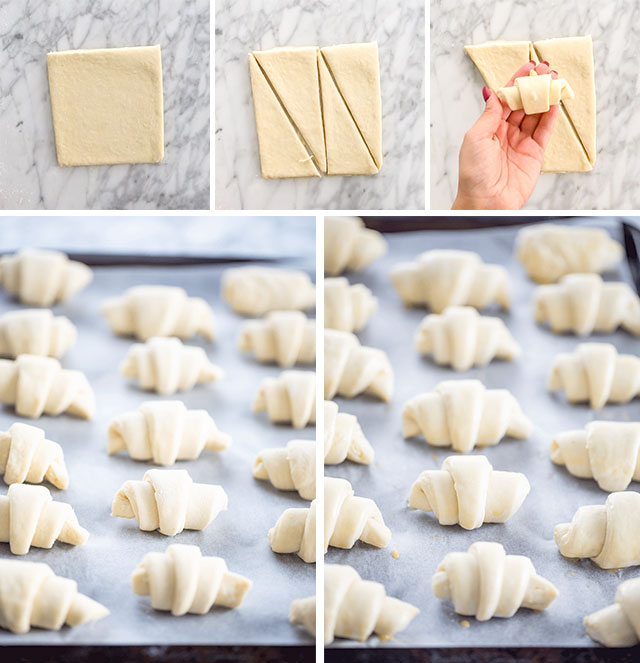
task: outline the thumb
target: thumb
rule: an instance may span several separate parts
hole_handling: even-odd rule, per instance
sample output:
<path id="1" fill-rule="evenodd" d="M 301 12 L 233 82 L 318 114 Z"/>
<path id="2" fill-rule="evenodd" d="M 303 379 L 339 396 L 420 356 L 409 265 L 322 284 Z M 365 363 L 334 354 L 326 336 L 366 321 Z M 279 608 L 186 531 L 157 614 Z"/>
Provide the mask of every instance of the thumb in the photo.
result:
<path id="1" fill-rule="evenodd" d="M 483 89 L 483 96 L 485 96 L 486 102 L 485 109 L 471 130 L 479 136 L 493 136 L 496 132 L 502 119 L 503 109 L 501 102 L 495 93 L 485 86 Z"/>

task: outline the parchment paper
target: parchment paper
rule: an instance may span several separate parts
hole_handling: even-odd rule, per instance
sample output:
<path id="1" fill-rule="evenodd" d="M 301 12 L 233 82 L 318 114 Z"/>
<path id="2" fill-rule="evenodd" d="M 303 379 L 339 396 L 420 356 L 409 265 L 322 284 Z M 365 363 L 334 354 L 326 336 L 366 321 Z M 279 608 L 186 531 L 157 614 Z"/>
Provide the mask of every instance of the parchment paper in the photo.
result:
<path id="1" fill-rule="evenodd" d="M 582 617 L 613 602 L 616 587 L 622 580 L 640 576 L 639 567 L 617 572 L 603 571 L 589 561 L 562 559 L 553 540 L 554 525 L 571 520 L 579 505 L 604 503 L 607 496 L 593 480 L 578 479 L 549 461 L 549 446 L 554 433 L 581 428 L 591 419 L 640 420 L 640 401 L 606 407 L 596 414 L 585 406 L 569 406 L 563 394 L 546 391 L 546 381 L 554 355 L 572 349 L 580 342 L 576 336 L 557 336 L 534 322 L 531 300 L 535 286 L 511 251 L 517 228 L 492 230 L 388 234 L 389 254 L 349 279 L 366 284 L 379 299 L 379 310 L 359 337 L 362 343 L 387 351 L 395 374 L 395 394 L 390 405 L 361 397 L 350 401 L 338 399 L 340 410 L 356 414 L 376 452 L 374 463 L 368 467 L 349 463 L 328 467 L 325 474 L 349 479 L 357 495 L 374 498 L 394 536 L 389 546 L 381 550 L 359 543 L 351 550 L 329 549 L 325 562 L 351 564 L 364 578 L 384 582 L 388 594 L 417 605 L 421 611 L 407 629 L 385 644 L 372 637 L 365 646 L 415 647 L 522 646 L 590 646 L 594 644 L 584 631 Z M 410 487 L 422 470 L 437 469 L 452 450 L 430 447 L 422 439 L 402 440 L 401 415 L 403 404 L 414 395 L 433 389 L 439 381 L 452 378 L 478 378 L 489 388 L 509 388 L 536 427 L 528 440 L 503 440 L 499 445 L 475 452 L 485 454 L 495 469 L 525 472 L 532 489 L 520 510 L 505 524 L 487 524 L 473 531 L 439 525 L 433 514 L 407 509 Z M 453 248 L 477 251 L 486 262 L 504 264 L 510 273 L 512 308 L 510 312 L 484 311 L 502 317 L 524 351 L 515 362 L 496 362 L 461 374 L 421 357 L 414 349 L 413 337 L 426 310 L 404 308 L 391 283 L 388 272 L 396 262 L 413 259 L 419 252 L 436 248 Z M 529 555 L 538 571 L 559 589 L 559 597 L 541 614 L 522 609 L 512 618 L 479 622 L 469 617 L 470 627 L 463 627 L 450 602 L 438 600 L 432 594 L 431 577 L 448 551 L 465 551 L 474 541 L 499 541 L 509 554 Z M 640 341 L 621 331 L 590 339 L 613 342 L 620 352 L 640 353 Z M 578 222 L 608 228 L 616 239 L 622 240 L 617 220 L 601 219 Z M 630 280 L 626 263 L 615 272 L 605 278 Z M 336 647 L 364 646 L 351 641 L 336 640 Z M 638 490 L 639 484 L 631 483 L 629 489 Z M 397 550 L 398 560 L 391 556 Z"/>

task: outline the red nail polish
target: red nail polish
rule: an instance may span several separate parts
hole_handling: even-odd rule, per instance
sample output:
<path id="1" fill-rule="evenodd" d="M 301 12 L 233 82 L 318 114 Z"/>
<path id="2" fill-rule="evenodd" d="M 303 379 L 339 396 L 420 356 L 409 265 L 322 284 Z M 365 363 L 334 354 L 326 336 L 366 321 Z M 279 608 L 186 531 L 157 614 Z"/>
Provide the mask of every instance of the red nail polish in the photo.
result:
<path id="1" fill-rule="evenodd" d="M 530 60 L 529 62 L 530 64 L 534 64 L 535 66 L 536 62 L 534 60 Z"/>
<path id="2" fill-rule="evenodd" d="M 551 70 L 550 73 L 556 73 L 554 74 L 558 75 L 558 72 L 555 70 Z"/>
<path id="3" fill-rule="evenodd" d="M 549 66 L 549 62 L 545 61 L 542 61 L 542 65 L 543 63 L 544 65 Z"/>
<path id="4" fill-rule="evenodd" d="M 489 99 L 490 95 L 490 91 L 488 87 L 486 86 L 484 86 L 482 90 L 482 92 L 483 98 L 485 102 Z"/>

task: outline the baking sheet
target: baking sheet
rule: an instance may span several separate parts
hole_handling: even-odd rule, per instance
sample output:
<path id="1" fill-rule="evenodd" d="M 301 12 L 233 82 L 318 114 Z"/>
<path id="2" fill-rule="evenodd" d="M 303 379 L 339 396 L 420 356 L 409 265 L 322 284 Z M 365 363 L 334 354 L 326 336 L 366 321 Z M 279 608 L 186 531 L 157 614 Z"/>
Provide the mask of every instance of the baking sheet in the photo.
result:
<path id="1" fill-rule="evenodd" d="M 607 496 L 593 480 L 580 480 L 550 462 L 548 449 L 554 433 L 581 428 L 591 419 L 640 420 L 640 401 L 605 408 L 596 414 L 585 406 L 570 406 L 561 393 L 553 394 L 546 390 L 546 379 L 555 354 L 572 350 L 580 341 L 574 336 L 557 336 L 533 322 L 532 297 L 535 286 L 511 251 L 518 227 L 486 230 L 387 234 L 389 253 L 362 272 L 349 277 L 352 282 L 363 282 L 379 299 L 379 310 L 359 337 L 362 343 L 387 351 L 395 373 L 395 393 L 391 404 L 363 398 L 337 400 L 342 411 L 356 414 L 377 455 L 371 467 L 349 463 L 326 467 L 326 475 L 344 477 L 351 482 L 357 495 L 374 498 L 394 536 L 386 549 L 378 549 L 359 543 L 351 550 L 329 549 L 325 562 L 351 564 L 364 578 L 384 582 L 388 594 L 419 606 L 420 613 L 407 628 L 385 643 L 371 637 L 364 646 L 409 647 L 530 646 L 590 646 L 594 644 L 584 631 L 582 617 L 613 602 L 616 586 L 623 580 L 640 576 L 639 567 L 616 572 L 603 571 L 589 561 L 562 559 L 553 540 L 554 524 L 570 521 L 579 505 L 604 503 Z M 433 389 L 438 382 L 453 378 L 478 378 L 489 388 L 507 388 L 513 393 L 536 428 L 528 440 L 503 440 L 499 445 L 475 452 L 486 455 L 495 469 L 525 472 L 532 490 L 520 509 L 506 524 L 487 524 L 473 531 L 439 525 L 433 515 L 406 507 L 411 485 L 422 470 L 439 468 L 452 451 L 428 446 L 423 439 L 402 440 L 401 407 L 411 396 Z M 404 308 L 388 277 L 393 264 L 414 258 L 419 252 L 437 248 L 476 250 L 486 262 L 505 264 L 510 276 L 512 312 L 483 311 L 502 318 L 524 350 L 517 362 L 497 362 L 461 373 L 437 365 L 415 352 L 412 338 L 426 310 Z M 537 571 L 556 585 L 560 596 L 541 614 L 522 609 L 511 619 L 495 619 L 481 623 L 470 617 L 468 629 L 460 625 L 464 618 L 454 613 L 451 602 L 437 600 L 431 592 L 431 577 L 440 561 L 450 551 L 466 551 L 475 540 L 502 542 L 508 553 L 530 555 Z M 619 351 L 640 354 L 640 341 L 621 331 L 610 335 L 592 336 L 591 340 L 614 342 Z M 579 220 L 580 224 L 605 227 L 619 241 L 623 237 L 616 219 Z M 605 278 L 629 280 L 628 265 L 624 264 Z M 334 647 L 363 646 L 353 641 L 337 640 Z M 633 482 L 628 489 L 638 490 L 640 485 Z M 391 556 L 397 550 L 398 560 Z"/>
<path id="2" fill-rule="evenodd" d="M 295 494 L 277 491 L 267 482 L 254 480 L 251 471 L 253 459 L 262 448 L 284 446 L 290 438 L 315 438 L 315 428 L 296 431 L 288 427 L 270 425 L 264 413 L 252 414 L 251 404 L 262 378 L 280 373 L 277 367 L 260 365 L 235 349 L 241 321 L 220 298 L 220 278 L 225 266 L 182 268 L 95 268 L 93 284 L 68 303 L 54 308 L 55 313 L 67 315 L 79 329 L 78 343 L 63 359 L 64 367 L 84 370 L 96 394 L 97 412 L 90 423 L 67 416 L 28 421 L 45 429 L 47 437 L 62 444 L 71 481 L 68 491 L 51 490 L 55 499 L 72 504 L 81 524 L 89 530 L 91 536 L 84 546 L 73 547 L 58 543 L 50 550 L 33 549 L 23 560 L 47 562 L 57 574 L 77 580 L 80 591 L 108 606 L 111 616 L 80 627 L 54 632 L 34 629 L 28 634 L 19 636 L 0 629 L 0 644 L 279 644 L 313 644 L 313 639 L 302 629 L 289 625 L 288 612 L 292 599 L 315 594 L 315 565 L 307 565 L 294 555 L 275 555 L 269 548 L 266 533 L 286 507 L 308 505 Z M 139 531 L 136 521 L 110 517 L 112 497 L 126 479 L 140 479 L 152 465 L 134 461 L 124 453 L 109 457 L 106 452 L 106 433 L 111 417 L 136 408 L 143 401 L 162 397 L 141 391 L 116 370 L 133 340 L 114 336 L 99 311 L 99 302 L 136 284 L 182 285 L 191 296 L 202 296 L 213 306 L 217 324 L 217 339 L 214 344 L 202 343 L 212 361 L 225 369 L 225 379 L 173 397 L 183 400 L 188 408 L 206 408 L 220 429 L 233 436 L 233 445 L 223 453 L 203 452 L 197 460 L 176 463 L 175 468 L 187 469 L 195 482 L 221 484 L 229 496 L 229 507 L 202 532 L 186 531 L 174 537 Z M 170 543 L 198 544 L 204 554 L 224 557 L 230 570 L 248 576 L 255 584 L 238 610 L 215 608 L 205 616 L 188 615 L 178 618 L 151 609 L 149 597 L 135 596 L 130 588 L 130 574 L 147 551 L 164 551 Z M 303 232 L 309 235 L 307 258 L 284 263 L 314 273 L 314 228 L 311 222 Z M 6 430 L 18 417 L 7 408 L 0 410 L 0 430 Z M 18 307 L 0 290 L 0 313 Z M 0 544 L 0 557 L 15 559 L 9 552 L 8 544 Z M 0 492 L 6 494 L 7 487 L 0 482 Z"/>

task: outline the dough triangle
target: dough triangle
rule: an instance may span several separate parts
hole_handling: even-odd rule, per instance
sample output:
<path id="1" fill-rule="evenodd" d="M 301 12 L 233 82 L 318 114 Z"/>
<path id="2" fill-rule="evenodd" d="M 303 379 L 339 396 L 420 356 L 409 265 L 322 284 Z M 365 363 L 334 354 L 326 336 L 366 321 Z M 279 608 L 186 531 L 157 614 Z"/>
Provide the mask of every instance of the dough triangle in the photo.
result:
<path id="1" fill-rule="evenodd" d="M 321 52 L 350 111 L 378 168 L 382 167 L 382 120 L 378 49 L 377 42 L 333 46 L 322 48 Z"/>
<path id="2" fill-rule="evenodd" d="M 327 175 L 351 175 L 376 174 L 378 170 L 356 125 L 345 104 L 322 57 L 318 61 L 319 66 L 321 90 L 327 152 Z"/>
<path id="3" fill-rule="evenodd" d="M 254 102 L 254 107 L 259 145 L 262 174 L 264 178 L 307 177 L 319 177 L 320 174 L 273 91 L 252 54 L 249 58 L 251 80 Z"/>
<path id="4" fill-rule="evenodd" d="M 314 156 L 322 172 L 326 172 L 326 160 L 319 85 L 318 64 L 318 47 L 304 47 L 302 48 L 286 48 L 254 52 L 253 55 L 266 75 L 291 119 Z"/>

